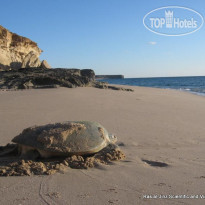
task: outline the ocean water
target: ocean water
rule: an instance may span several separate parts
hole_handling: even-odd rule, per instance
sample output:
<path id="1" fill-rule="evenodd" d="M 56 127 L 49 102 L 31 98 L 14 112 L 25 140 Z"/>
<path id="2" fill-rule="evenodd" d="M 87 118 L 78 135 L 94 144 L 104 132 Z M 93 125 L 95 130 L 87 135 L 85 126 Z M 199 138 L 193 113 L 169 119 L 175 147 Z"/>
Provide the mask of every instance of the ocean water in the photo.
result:
<path id="1" fill-rule="evenodd" d="M 146 78 L 134 78 L 114 79 L 100 79 L 99 81 L 107 82 L 110 84 L 115 84 L 124 85 L 135 86 L 152 87 L 170 89 L 175 89 L 190 92 L 195 94 L 204 95 L 205 97 L 205 76 L 201 76 L 197 77 L 193 76 L 195 77 L 166 77 Z"/>

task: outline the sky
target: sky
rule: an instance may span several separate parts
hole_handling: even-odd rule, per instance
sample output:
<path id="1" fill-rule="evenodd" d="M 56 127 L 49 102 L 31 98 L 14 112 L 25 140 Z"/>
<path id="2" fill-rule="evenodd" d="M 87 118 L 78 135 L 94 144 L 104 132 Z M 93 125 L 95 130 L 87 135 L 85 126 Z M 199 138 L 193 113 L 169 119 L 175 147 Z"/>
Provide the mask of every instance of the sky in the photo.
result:
<path id="1" fill-rule="evenodd" d="M 178 6 L 190 8 L 205 16 L 205 0 L 112 0 L 10 0 L 0 0 L 1 9 L 0 16 L 2 26 L 17 34 L 27 37 L 38 43 L 38 45 L 44 52 L 40 55 L 41 60 L 45 59 L 54 68 L 68 68 L 93 69 L 96 74 L 122 74 L 126 77 L 154 77 L 177 76 L 205 76 L 205 25 L 199 30 L 191 34 L 183 36 L 166 36 L 158 35 L 146 29 L 143 23 L 143 19 L 146 14 L 152 10 L 160 7 L 171 6 Z"/>

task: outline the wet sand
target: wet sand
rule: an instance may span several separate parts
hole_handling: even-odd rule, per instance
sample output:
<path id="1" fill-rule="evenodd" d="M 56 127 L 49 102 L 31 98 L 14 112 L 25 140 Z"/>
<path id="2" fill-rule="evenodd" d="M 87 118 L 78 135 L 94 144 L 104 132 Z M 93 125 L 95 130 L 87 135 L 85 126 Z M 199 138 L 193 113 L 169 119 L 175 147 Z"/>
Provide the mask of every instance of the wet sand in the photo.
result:
<path id="1" fill-rule="evenodd" d="M 16 91 L 0 91 L 0 146 L 7 144 L 15 136 L 21 132 L 24 128 L 35 125 L 40 125 L 71 120 L 85 120 L 98 121 L 112 133 L 116 134 L 118 138 L 118 143 L 126 155 L 126 159 L 109 165 L 104 165 L 86 170 L 68 168 L 65 172 L 47 176 L 0 177 L 0 204 L 30 204 L 34 205 L 49 204 L 132 204 L 203 204 L 205 196 L 205 162 L 204 158 L 205 152 L 205 128 L 204 124 L 205 116 L 205 98 L 180 91 L 134 87 L 135 92 L 130 92 L 98 89 L 94 88 L 82 88 L 70 89 L 66 88 Z M 148 199 L 148 197 L 157 197 L 157 199 Z M 187 199 L 193 196 L 197 199 Z"/>

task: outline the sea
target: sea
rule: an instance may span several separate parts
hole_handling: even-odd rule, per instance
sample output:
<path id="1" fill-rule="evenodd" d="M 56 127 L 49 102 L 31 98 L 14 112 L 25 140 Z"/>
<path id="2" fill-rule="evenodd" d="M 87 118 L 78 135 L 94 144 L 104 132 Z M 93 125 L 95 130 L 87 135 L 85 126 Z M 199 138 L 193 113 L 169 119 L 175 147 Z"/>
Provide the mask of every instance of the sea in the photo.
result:
<path id="1" fill-rule="evenodd" d="M 99 79 L 98 81 L 108 82 L 110 84 L 126 85 L 133 86 L 137 86 L 150 87 L 168 89 L 174 89 L 193 93 L 194 94 L 201 95 L 205 96 L 205 76 L 192 76 L 188 77 L 163 77 L 143 78 L 134 78 L 114 79 Z"/>

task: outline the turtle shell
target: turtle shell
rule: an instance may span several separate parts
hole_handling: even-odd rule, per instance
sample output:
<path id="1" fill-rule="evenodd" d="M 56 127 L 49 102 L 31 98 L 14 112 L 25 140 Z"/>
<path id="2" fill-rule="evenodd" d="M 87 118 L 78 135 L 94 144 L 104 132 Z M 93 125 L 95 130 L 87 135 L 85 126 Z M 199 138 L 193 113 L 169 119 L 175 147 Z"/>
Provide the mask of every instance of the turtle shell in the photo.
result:
<path id="1" fill-rule="evenodd" d="M 39 149 L 44 151 L 55 152 L 67 155 L 72 154 L 86 154 L 95 153 L 99 151 L 105 147 L 109 144 L 109 138 L 107 130 L 103 126 L 96 122 L 84 121 L 70 121 L 62 123 L 49 124 L 42 126 L 37 126 L 31 127 L 24 129 L 22 133 L 15 137 L 14 137 L 12 141 L 18 144 L 29 146 L 34 148 Z"/>

